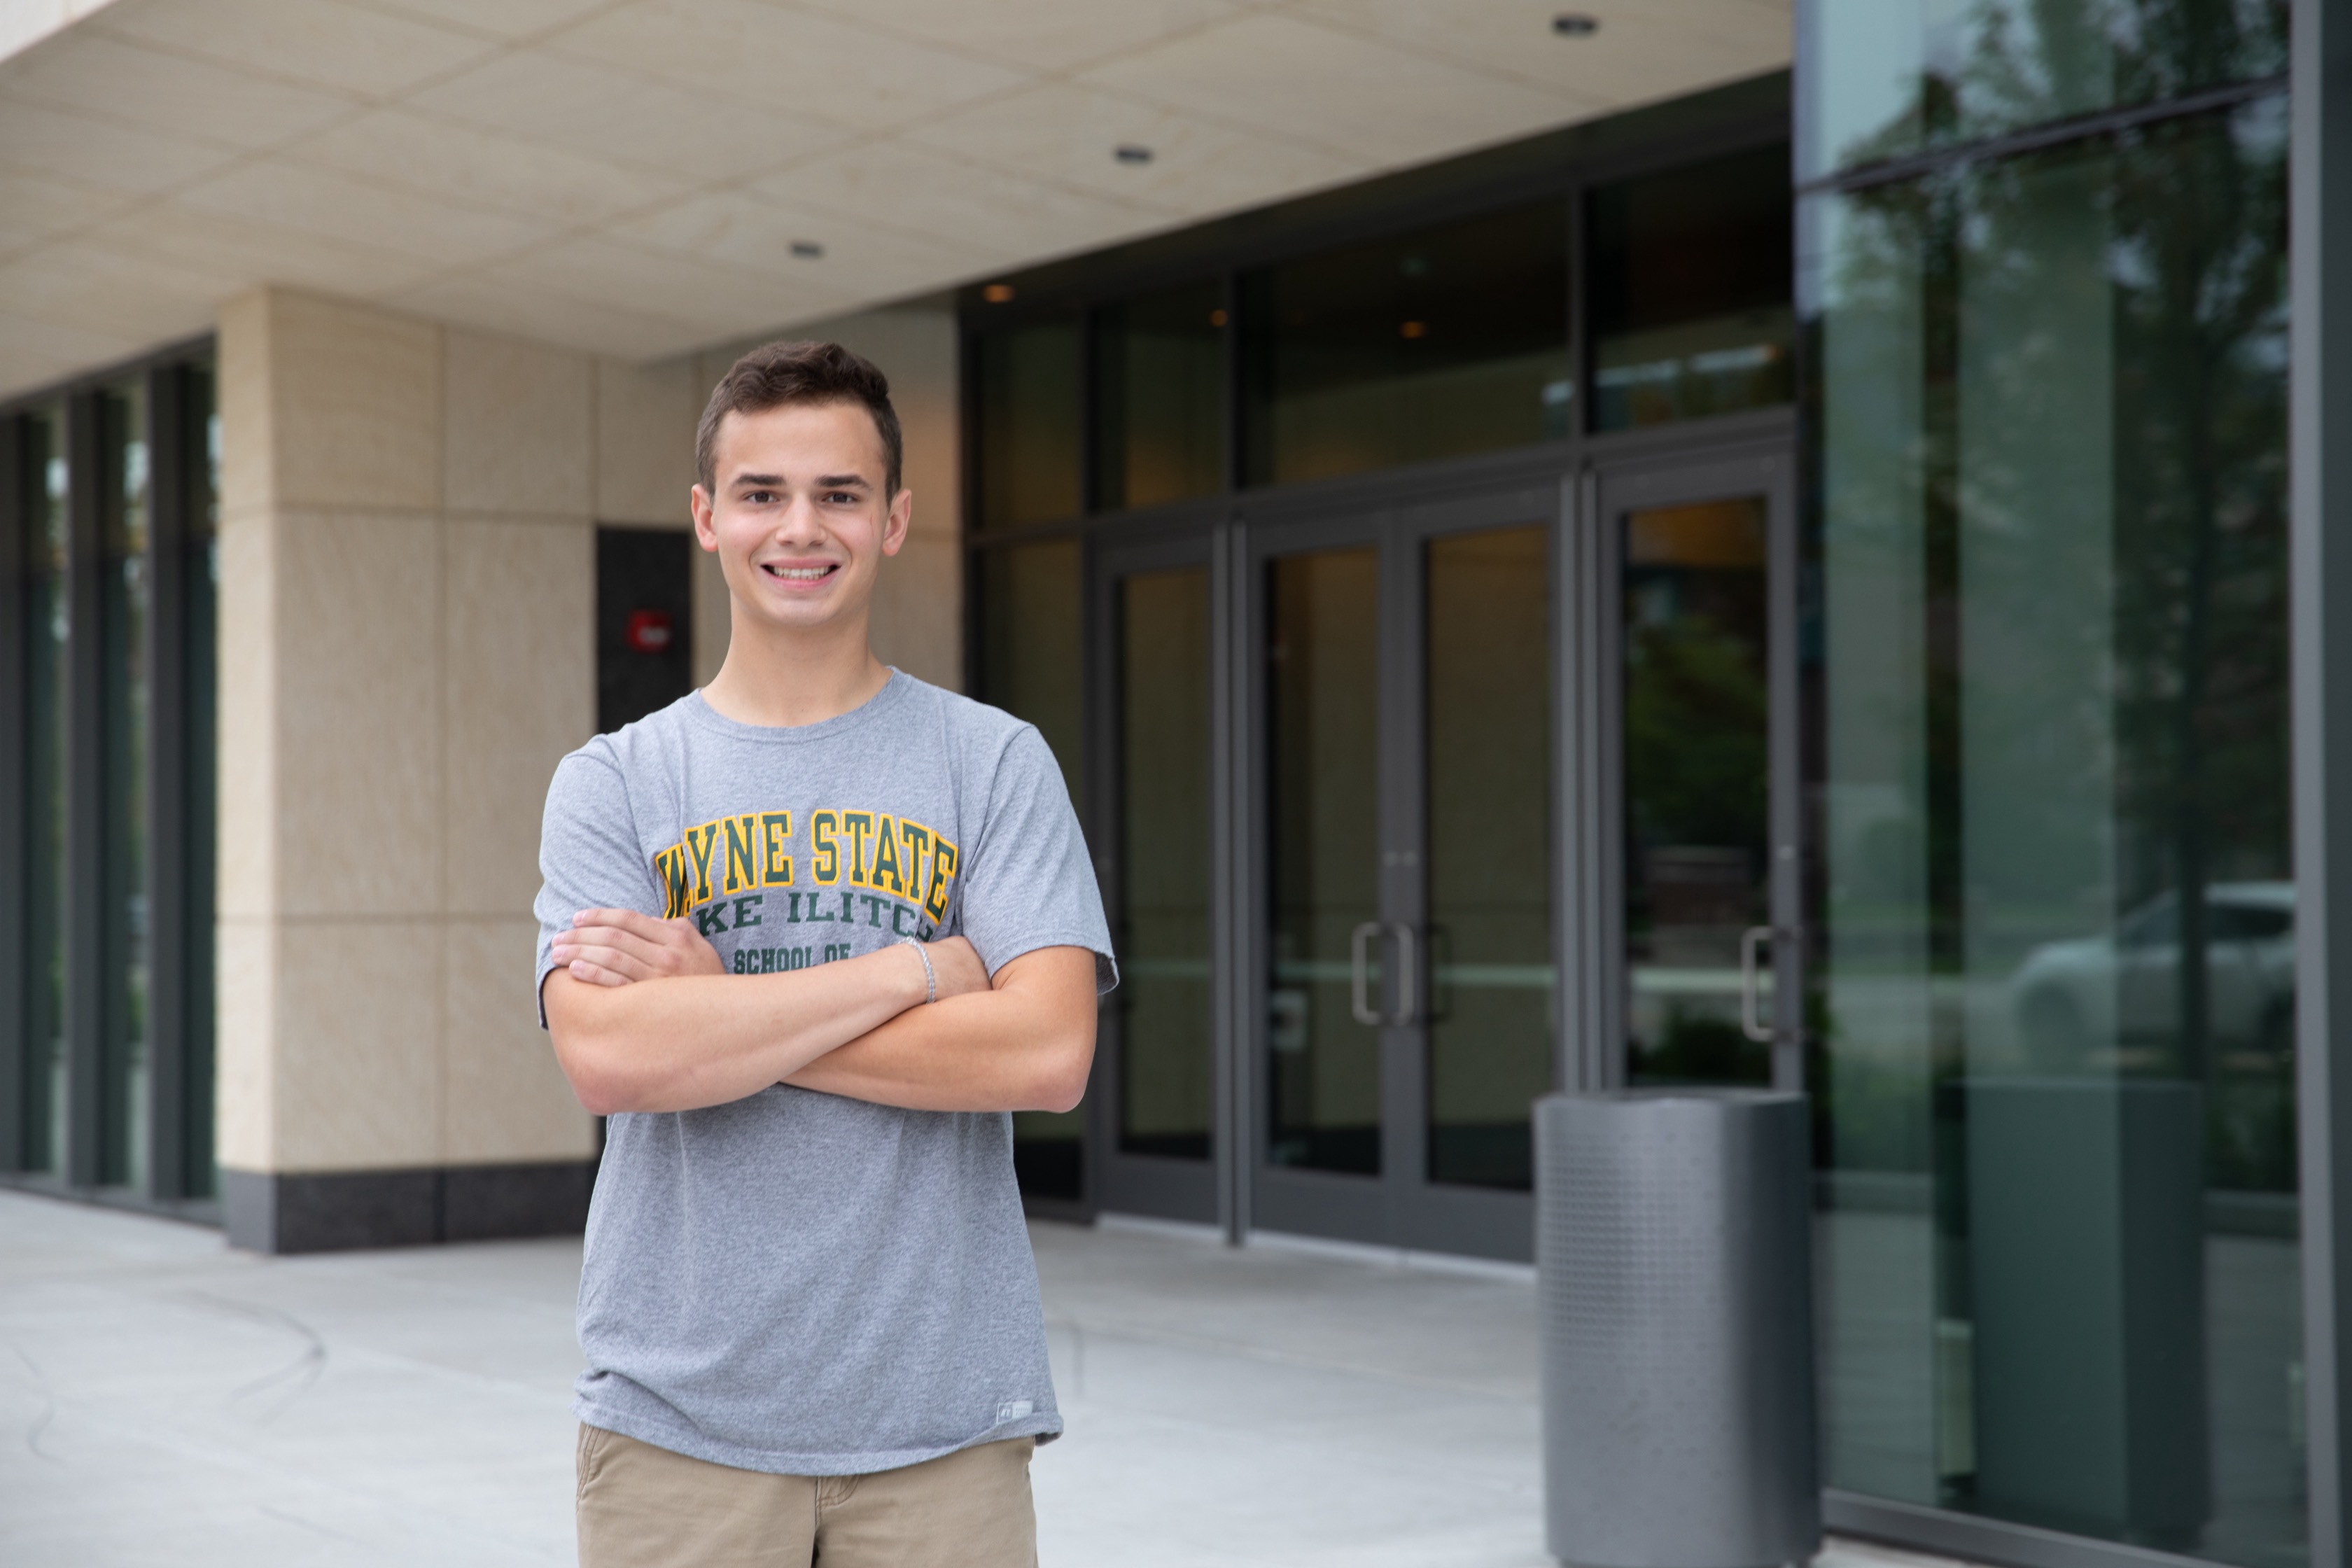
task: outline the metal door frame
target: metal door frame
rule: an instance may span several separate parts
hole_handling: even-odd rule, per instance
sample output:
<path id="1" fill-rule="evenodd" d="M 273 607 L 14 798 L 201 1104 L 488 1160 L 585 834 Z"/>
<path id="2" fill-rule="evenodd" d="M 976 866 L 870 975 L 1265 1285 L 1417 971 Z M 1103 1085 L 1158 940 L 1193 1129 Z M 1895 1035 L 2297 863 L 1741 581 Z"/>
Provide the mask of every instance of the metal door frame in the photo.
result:
<path id="1" fill-rule="evenodd" d="M 1087 563 L 1089 734 L 1088 786 L 1095 828 L 1096 871 L 1118 945 L 1124 903 L 1123 736 L 1120 585 L 1128 576 L 1158 571 L 1201 569 L 1210 575 L 1209 708 L 1211 843 L 1210 937 L 1213 1089 L 1209 1158 L 1204 1161 L 1121 1152 L 1118 1143 L 1122 1079 L 1122 1015 L 1114 994 L 1100 1015 L 1096 1069 L 1089 1091 L 1087 1183 L 1092 1208 L 1202 1224 L 1219 1220 L 1230 1126 L 1223 1043 L 1227 1009 L 1219 1003 L 1224 990 L 1226 908 L 1216 862 L 1224 750 L 1218 742 L 1224 708 L 1219 643 L 1224 632 L 1218 567 L 1223 531 L 1219 516 L 1136 536 L 1101 540 Z"/>
<path id="2" fill-rule="evenodd" d="M 1623 1085 L 1628 1041 L 1623 1006 L 1629 975 L 1623 925 L 1622 546 L 1618 520 L 1631 510 L 1760 495 L 1767 500 L 1769 915 L 1772 930 L 1772 1083 L 1784 1090 L 1803 1089 L 1803 878 L 1799 553 L 1794 434 L 1791 429 L 1737 437 L 1641 444 L 1619 458 L 1598 452 L 1579 486 L 1579 516 L 1565 604 L 1570 606 L 1563 687 L 1571 694 L 1567 723 L 1575 766 L 1564 896 L 1575 933 L 1562 969 L 1586 982 L 1565 1009 L 1583 1047 L 1565 1067 L 1562 1080 L 1593 1089 Z"/>
<path id="3" fill-rule="evenodd" d="M 1247 1227 L 1321 1236 L 1376 1245 L 1526 1259 L 1532 1252 L 1532 1198 L 1530 1194 L 1433 1184 L 1427 1181 L 1427 1034 L 1425 1019 L 1381 1029 L 1381 1172 L 1374 1177 L 1273 1166 L 1265 1158 L 1271 1130 L 1260 1090 L 1270 1069 L 1265 955 L 1269 952 L 1268 789 L 1264 658 L 1265 569 L 1277 559 L 1323 549 L 1369 546 L 1378 552 L 1377 789 L 1378 917 L 1423 931 L 1427 914 L 1424 723 L 1425 550 L 1434 538 L 1515 526 L 1543 526 L 1555 562 L 1562 552 L 1562 466 L 1551 464 L 1460 478 L 1459 483 L 1264 508 L 1233 546 L 1236 633 L 1231 647 L 1239 814 L 1255 830 L 1236 836 L 1239 903 L 1225 910 L 1241 933 L 1244 963 L 1234 971 L 1244 1026 L 1234 1058 L 1247 1124 Z M 1415 952 L 1418 990 L 1426 995 L 1426 941 Z M 1556 647 L 1559 605 L 1551 608 Z"/>

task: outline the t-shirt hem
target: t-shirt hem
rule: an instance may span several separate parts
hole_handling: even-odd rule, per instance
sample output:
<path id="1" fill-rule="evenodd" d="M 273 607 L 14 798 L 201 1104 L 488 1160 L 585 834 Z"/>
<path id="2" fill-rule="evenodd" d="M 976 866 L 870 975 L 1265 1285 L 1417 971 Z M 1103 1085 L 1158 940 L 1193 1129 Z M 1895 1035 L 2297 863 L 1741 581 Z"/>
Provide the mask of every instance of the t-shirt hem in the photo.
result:
<path id="1" fill-rule="evenodd" d="M 843 1454 L 816 1454 L 751 1448 L 713 1438 L 707 1434 L 631 1412 L 603 1407 L 582 1395 L 574 1398 L 572 1411 L 583 1423 L 699 1460 L 755 1472 L 811 1477 L 864 1475 L 904 1468 L 984 1444 L 1032 1436 L 1045 1442 L 1061 1434 L 1064 1425 L 1057 1412 L 1039 1412 L 1023 1418 L 997 1424 L 967 1439 L 940 1446 Z"/>

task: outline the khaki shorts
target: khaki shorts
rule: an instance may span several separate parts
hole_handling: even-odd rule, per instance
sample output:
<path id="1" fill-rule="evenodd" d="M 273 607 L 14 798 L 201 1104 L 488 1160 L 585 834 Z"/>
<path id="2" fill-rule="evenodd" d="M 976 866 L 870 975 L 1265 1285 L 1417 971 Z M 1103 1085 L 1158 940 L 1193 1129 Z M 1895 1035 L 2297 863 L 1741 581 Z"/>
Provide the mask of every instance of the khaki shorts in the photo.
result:
<path id="1" fill-rule="evenodd" d="M 803 1478 L 739 1469 L 693 1458 L 583 1423 L 578 1438 L 576 1510 L 581 1568 L 1035 1568 L 1035 1531 L 1028 1469 L 1035 1440 L 1025 1437 L 977 1446 L 904 1468 L 858 1476 Z"/>

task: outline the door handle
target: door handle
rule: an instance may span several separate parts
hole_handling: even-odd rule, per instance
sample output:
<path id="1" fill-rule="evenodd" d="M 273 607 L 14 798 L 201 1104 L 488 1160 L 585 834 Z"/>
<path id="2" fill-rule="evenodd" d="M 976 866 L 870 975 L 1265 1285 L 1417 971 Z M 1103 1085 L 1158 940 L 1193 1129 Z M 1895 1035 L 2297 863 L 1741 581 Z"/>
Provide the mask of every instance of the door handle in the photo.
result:
<path id="1" fill-rule="evenodd" d="M 1386 1021 L 1381 1014 L 1371 1005 L 1370 996 L 1368 942 L 1378 938 L 1384 928 L 1380 921 L 1366 921 L 1355 926 L 1351 937 L 1350 958 L 1350 1010 L 1355 1022 L 1369 1027 L 1380 1027 Z"/>
<path id="2" fill-rule="evenodd" d="M 1397 1026 L 1410 1026 L 1417 1019 L 1417 954 L 1416 941 L 1412 928 L 1405 922 L 1395 922 L 1389 928 L 1394 931 L 1398 946 L 1398 1014 L 1389 1022 Z"/>
<path id="3" fill-rule="evenodd" d="M 1760 1023 L 1759 1016 L 1759 950 L 1763 942 L 1776 941 L 1786 933 L 1771 926 L 1755 926 L 1743 931 L 1740 941 L 1741 1025 L 1747 1038 L 1762 1043 L 1773 1043 L 1779 1038 L 1779 1030 Z"/>

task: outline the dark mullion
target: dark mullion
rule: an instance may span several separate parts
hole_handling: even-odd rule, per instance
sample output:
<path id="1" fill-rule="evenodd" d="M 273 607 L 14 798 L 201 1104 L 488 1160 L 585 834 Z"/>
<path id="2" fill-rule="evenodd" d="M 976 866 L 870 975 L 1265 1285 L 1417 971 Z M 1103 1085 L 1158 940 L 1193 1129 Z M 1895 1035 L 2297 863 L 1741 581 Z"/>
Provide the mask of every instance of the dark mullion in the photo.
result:
<path id="1" fill-rule="evenodd" d="M 103 714 L 105 640 L 103 634 L 105 555 L 100 493 L 101 395 L 87 390 L 66 400 L 63 410 L 68 468 L 67 592 L 69 607 L 68 663 L 65 1005 L 66 1180 L 75 1185 L 97 1186 L 105 1173 L 107 1005 L 105 950 L 109 926 L 104 803 L 108 798 Z"/>
<path id="2" fill-rule="evenodd" d="M 1223 490 L 1229 496 L 1239 492 L 1244 485 L 1244 376 L 1242 350 L 1241 293 L 1238 274 L 1228 268 L 1220 277 L 1221 307 L 1224 317 L 1221 339 L 1223 359 L 1225 393 L 1223 463 Z"/>
<path id="3" fill-rule="evenodd" d="M 28 917 L 32 895 L 29 847 L 30 766 L 28 678 L 31 627 L 29 594 L 34 535 L 28 421 L 0 417 L 0 1172 L 20 1171 L 28 1165 L 27 1120 L 34 1102 L 29 1068 L 35 1059 Z"/>
<path id="4" fill-rule="evenodd" d="M 190 373 L 184 365 L 156 368 L 147 378 L 147 447 L 151 457 L 147 569 L 151 575 L 147 834 L 148 982 L 146 1033 L 148 1068 L 148 1194 L 158 1200 L 175 1200 L 188 1195 L 188 1081 L 186 1047 L 190 1017 L 188 845 L 189 841 L 186 608 L 193 457 L 187 437 Z"/>

